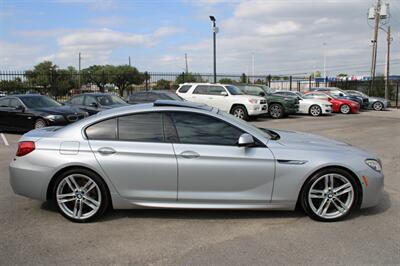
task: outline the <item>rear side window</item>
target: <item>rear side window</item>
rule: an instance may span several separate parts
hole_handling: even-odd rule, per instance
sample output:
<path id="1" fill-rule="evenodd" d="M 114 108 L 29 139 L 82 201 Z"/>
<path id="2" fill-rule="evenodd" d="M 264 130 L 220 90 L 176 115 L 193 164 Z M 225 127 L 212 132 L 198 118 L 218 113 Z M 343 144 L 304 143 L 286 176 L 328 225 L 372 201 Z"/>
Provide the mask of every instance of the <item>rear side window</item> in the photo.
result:
<path id="1" fill-rule="evenodd" d="M 115 118 L 113 119 L 105 120 L 90 126 L 86 130 L 86 134 L 89 140 L 114 140 L 116 139 L 117 119 Z"/>
<path id="2" fill-rule="evenodd" d="M 162 113 L 145 113 L 143 114 L 137 114 L 119 117 L 118 120 L 118 130 L 119 140 L 133 141 L 144 142 L 164 142 L 163 126 Z"/>
<path id="3" fill-rule="evenodd" d="M 209 86 L 205 85 L 199 85 L 194 89 L 193 94 L 209 94 Z"/>
<path id="4" fill-rule="evenodd" d="M 0 99 L 0 107 L 8 107 L 9 99 Z"/>
<path id="5" fill-rule="evenodd" d="M 180 87 L 178 91 L 180 93 L 186 93 L 191 87 L 191 85 L 184 85 L 182 87 L 181 85 L 181 89 Z"/>

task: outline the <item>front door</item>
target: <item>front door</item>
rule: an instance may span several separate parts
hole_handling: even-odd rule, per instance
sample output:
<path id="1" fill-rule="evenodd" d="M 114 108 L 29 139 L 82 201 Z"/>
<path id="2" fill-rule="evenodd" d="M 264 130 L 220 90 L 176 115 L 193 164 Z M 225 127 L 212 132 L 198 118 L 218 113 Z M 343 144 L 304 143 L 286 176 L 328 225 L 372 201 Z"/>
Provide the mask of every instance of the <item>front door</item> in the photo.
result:
<path id="1" fill-rule="evenodd" d="M 190 203 L 253 204 L 257 203 L 266 204 L 271 200 L 274 177 L 275 165 L 273 156 L 269 149 L 260 143 L 258 147 L 239 147 L 237 143 L 239 136 L 245 132 L 217 118 L 203 114 L 179 112 L 170 113 L 172 121 L 176 128 L 177 140 L 173 143 L 178 162 L 178 201 Z"/>
<path id="2" fill-rule="evenodd" d="M 136 114 L 110 119 L 91 126 L 86 131 L 90 145 L 100 165 L 112 182 L 121 196 L 130 200 L 137 201 L 176 201 L 177 197 L 177 163 L 172 144 L 164 141 L 163 125 L 161 113 L 145 113 L 141 114 Z"/>

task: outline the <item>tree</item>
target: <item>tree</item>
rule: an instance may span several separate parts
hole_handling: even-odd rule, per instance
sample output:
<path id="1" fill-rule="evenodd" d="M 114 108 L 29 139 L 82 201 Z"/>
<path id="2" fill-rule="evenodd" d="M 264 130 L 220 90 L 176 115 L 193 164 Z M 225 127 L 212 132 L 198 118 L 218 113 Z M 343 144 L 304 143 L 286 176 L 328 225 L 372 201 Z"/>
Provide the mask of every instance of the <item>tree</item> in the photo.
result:
<path id="1" fill-rule="evenodd" d="M 319 71 L 315 71 L 314 74 L 314 78 L 318 78 L 321 77 L 321 72 Z"/>
<path id="2" fill-rule="evenodd" d="M 237 82 L 229 78 L 223 78 L 219 80 L 219 83 L 224 84 L 233 84 Z"/>
<path id="3" fill-rule="evenodd" d="M 16 77 L 15 79 L 11 80 L 0 80 L 0 91 L 13 92 L 22 92 L 25 88 L 26 84 L 23 83 L 21 79 L 22 78 Z"/>
<path id="4" fill-rule="evenodd" d="M 94 84 L 98 86 L 101 92 L 104 92 L 105 85 L 111 82 L 111 79 L 109 74 L 115 66 L 107 65 L 93 65 L 83 70 L 82 71 L 82 79 L 84 83 L 90 83 Z"/>
<path id="5" fill-rule="evenodd" d="M 155 88 L 161 90 L 169 90 L 170 88 L 170 81 L 163 79 L 161 79 L 157 81 L 156 84 Z"/>
<path id="6" fill-rule="evenodd" d="M 48 91 L 51 87 L 54 87 L 54 81 L 53 76 L 56 72 L 57 66 L 50 61 L 45 61 L 36 65 L 33 70 L 29 71 L 26 72 L 28 82 L 34 86 L 41 87 L 44 91 Z"/>
<path id="7" fill-rule="evenodd" d="M 201 76 L 201 75 L 189 72 L 190 73 L 183 73 L 177 76 L 175 82 L 177 84 L 179 84 L 187 82 L 204 82 Z"/>
<path id="8" fill-rule="evenodd" d="M 340 73 L 339 75 L 338 73 L 338 77 L 347 77 L 348 75 L 344 73 Z"/>
<path id="9" fill-rule="evenodd" d="M 148 75 L 146 78 L 146 75 L 141 73 L 134 67 L 127 65 L 120 65 L 108 69 L 110 72 L 110 77 L 109 82 L 112 83 L 118 87 L 119 93 L 122 97 L 124 91 L 129 85 L 134 84 L 138 85 L 143 83 L 145 80 L 150 78 Z"/>

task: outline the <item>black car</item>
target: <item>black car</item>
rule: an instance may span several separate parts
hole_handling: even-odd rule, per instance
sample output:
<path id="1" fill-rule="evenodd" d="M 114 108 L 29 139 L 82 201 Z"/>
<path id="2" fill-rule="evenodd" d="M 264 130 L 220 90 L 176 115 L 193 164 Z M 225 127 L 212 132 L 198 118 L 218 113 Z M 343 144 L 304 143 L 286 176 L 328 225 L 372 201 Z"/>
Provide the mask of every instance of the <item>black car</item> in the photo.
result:
<path id="1" fill-rule="evenodd" d="M 56 101 L 47 96 L 41 95 L 29 95 L 25 94 L 23 95 L 15 95 L 4 97 L 0 99 L 0 130 L 19 131 L 27 131 L 35 128 L 39 128 L 49 126 L 62 126 L 77 121 L 89 115 L 85 112 L 81 111 L 79 108 L 75 108 L 68 106 L 64 106 Z"/>
<path id="2" fill-rule="evenodd" d="M 79 108 L 82 110 L 89 113 L 90 116 L 104 110 L 128 105 L 123 99 L 117 96 L 107 93 L 86 93 L 71 97 L 65 104 Z"/>
<path id="3" fill-rule="evenodd" d="M 153 91 L 147 91 L 137 92 L 130 95 L 129 98 L 128 103 L 133 104 L 135 104 L 153 102 L 157 100 L 167 100 L 184 101 L 184 99 L 178 96 L 175 92 L 169 91 L 155 90 L 151 90 Z"/>
<path id="4" fill-rule="evenodd" d="M 369 99 L 366 97 L 359 96 L 355 95 L 352 95 L 348 93 L 347 92 L 335 87 L 321 87 L 319 88 L 311 88 L 310 91 L 318 91 L 325 92 L 331 95 L 336 98 L 343 99 L 351 100 L 356 102 L 359 103 L 360 107 L 365 109 L 368 107 L 369 103 Z"/>

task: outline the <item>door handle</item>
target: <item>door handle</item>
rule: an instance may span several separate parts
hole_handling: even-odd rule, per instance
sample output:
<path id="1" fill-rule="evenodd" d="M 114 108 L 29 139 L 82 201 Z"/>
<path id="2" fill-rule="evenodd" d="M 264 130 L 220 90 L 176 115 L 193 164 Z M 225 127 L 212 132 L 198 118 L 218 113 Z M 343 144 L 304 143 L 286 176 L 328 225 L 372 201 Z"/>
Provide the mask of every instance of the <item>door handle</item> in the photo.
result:
<path id="1" fill-rule="evenodd" d="M 193 151 L 184 151 L 178 155 L 181 157 L 187 159 L 192 159 L 200 157 L 201 156 L 197 153 Z"/>
<path id="2" fill-rule="evenodd" d="M 105 155 L 110 155 L 116 153 L 116 152 L 113 148 L 107 147 L 101 147 L 103 148 L 99 148 L 98 151 L 100 154 Z"/>

